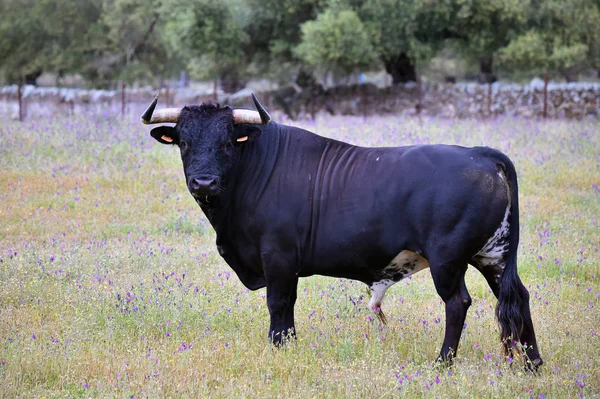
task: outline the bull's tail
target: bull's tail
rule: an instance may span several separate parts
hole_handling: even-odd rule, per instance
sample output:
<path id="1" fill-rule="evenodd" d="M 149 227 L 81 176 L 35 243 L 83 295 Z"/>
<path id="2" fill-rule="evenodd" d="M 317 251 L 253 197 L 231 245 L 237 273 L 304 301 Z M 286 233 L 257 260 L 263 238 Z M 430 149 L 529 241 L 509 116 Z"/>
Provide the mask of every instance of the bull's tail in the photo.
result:
<path id="1" fill-rule="evenodd" d="M 502 154 L 498 164 L 507 178 L 510 199 L 509 222 L 509 235 L 508 250 L 505 260 L 505 267 L 499 285 L 498 302 L 496 308 L 496 316 L 500 329 L 501 338 L 505 355 L 510 356 L 514 349 L 521 352 L 519 345 L 515 345 L 521 339 L 525 325 L 523 310 L 525 305 L 528 310 L 529 294 L 521 282 L 517 272 L 517 251 L 519 240 L 519 219 L 518 186 L 515 168 L 509 158 Z"/>

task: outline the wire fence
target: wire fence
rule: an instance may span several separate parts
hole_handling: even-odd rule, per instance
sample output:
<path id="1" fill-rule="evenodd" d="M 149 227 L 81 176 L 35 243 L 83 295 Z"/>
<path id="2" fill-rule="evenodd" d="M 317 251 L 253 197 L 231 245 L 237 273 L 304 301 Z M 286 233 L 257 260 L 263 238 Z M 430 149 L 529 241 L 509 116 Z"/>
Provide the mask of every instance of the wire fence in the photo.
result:
<path id="1" fill-rule="evenodd" d="M 580 118 L 600 116 L 600 83 L 550 83 L 546 74 L 544 80 L 534 79 L 529 85 L 521 85 L 497 82 L 484 84 L 474 83 L 427 83 L 419 76 L 416 83 L 382 87 L 369 83 L 334 87 L 327 89 L 317 86 L 306 89 L 290 86 L 256 93 L 264 104 L 273 110 L 280 111 L 292 119 L 303 118 L 315 118 L 318 113 L 326 113 L 336 115 L 357 115 L 364 116 L 382 114 L 412 115 L 457 118 L 484 118 L 501 115 L 512 115 L 522 117 L 555 118 Z M 253 107 L 250 98 L 251 89 L 245 89 L 231 94 L 220 92 L 213 88 L 206 90 L 166 87 L 160 89 L 142 88 L 129 88 L 125 82 L 119 82 L 117 90 L 89 90 L 66 88 L 47 88 L 19 85 L 0 87 L 0 114 L 23 121 L 28 118 L 37 118 L 59 113 L 97 112 L 107 109 L 118 110 L 123 117 L 133 110 L 137 111 L 150 102 L 158 92 L 161 106 L 180 106 L 218 100 L 235 107 Z"/>

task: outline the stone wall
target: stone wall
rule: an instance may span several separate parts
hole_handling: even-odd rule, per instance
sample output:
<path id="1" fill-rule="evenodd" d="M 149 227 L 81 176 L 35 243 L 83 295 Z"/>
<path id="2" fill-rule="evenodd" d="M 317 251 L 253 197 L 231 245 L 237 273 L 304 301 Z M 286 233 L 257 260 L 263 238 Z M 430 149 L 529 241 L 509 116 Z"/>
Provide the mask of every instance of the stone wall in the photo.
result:
<path id="1" fill-rule="evenodd" d="M 529 118 L 542 116 L 544 105 L 543 80 L 534 80 L 528 85 L 497 83 L 490 85 L 471 83 L 422 85 L 422 115 L 452 118 L 479 118 L 494 115 L 509 115 Z M 365 85 L 335 88 L 329 90 L 319 100 L 318 109 L 324 108 L 327 101 L 336 113 L 345 114 L 365 114 L 390 113 L 417 114 L 418 92 L 416 83 L 379 89 L 372 85 Z M 600 117 L 600 83 L 548 83 L 547 114 L 549 118 L 571 118 Z M 304 112 L 310 112 L 306 106 Z"/>
<path id="2" fill-rule="evenodd" d="M 543 116 L 543 81 L 535 78 L 529 85 L 520 85 L 497 82 L 490 86 L 473 83 L 443 84 L 422 84 L 422 115 L 452 118 L 480 118 L 492 115 L 509 115 L 530 118 Z M 286 97 L 274 92 L 257 93 L 262 102 L 271 110 L 283 110 L 295 117 L 306 117 L 321 112 L 345 115 L 417 114 L 418 95 L 417 84 L 410 84 L 381 88 L 368 84 L 300 92 L 296 90 L 287 91 Z M 121 107 L 121 91 L 89 90 L 24 86 L 22 93 L 25 118 L 39 118 L 58 113 L 76 113 L 105 112 L 119 114 Z M 549 118 L 573 118 L 600 117 L 600 83 L 552 83 L 548 85 L 547 113 Z M 172 89 L 168 92 L 162 89 L 160 106 L 181 106 L 185 104 L 197 104 L 211 99 L 211 93 L 198 93 L 188 89 Z M 17 119 L 19 114 L 17 85 L 0 88 L 0 116 Z M 156 94 L 156 89 L 131 89 L 126 91 L 126 106 L 128 112 L 140 112 Z M 245 90 L 230 96 L 224 96 L 220 101 L 236 106 L 251 107 L 249 91 Z"/>

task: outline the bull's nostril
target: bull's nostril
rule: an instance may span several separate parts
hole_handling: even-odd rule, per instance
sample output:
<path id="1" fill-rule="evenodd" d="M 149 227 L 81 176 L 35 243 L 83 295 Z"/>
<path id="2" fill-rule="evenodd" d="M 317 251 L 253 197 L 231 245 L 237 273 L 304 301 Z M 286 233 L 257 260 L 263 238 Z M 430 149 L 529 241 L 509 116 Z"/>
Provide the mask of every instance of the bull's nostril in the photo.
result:
<path id="1" fill-rule="evenodd" d="M 194 178 L 190 180 L 189 187 L 190 191 L 194 193 L 201 194 L 211 194 L 217 191 L 219 185 L 216 179 L 208 177 L 204 178 L 203 176 L 199 178 Z"/>

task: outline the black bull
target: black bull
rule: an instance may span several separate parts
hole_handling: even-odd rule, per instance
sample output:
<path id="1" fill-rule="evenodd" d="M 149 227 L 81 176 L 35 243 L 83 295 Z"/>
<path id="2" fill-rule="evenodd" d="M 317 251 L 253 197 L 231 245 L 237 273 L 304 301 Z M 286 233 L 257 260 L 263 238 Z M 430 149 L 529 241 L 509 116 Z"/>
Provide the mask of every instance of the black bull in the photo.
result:
<path id="1" fill-rule="evenodd" d="M 496 312 L 505 353 L 524 352 L 527 365 L 536 368 L 542 363 L 537 345 L 529 307 L 529 294 L 517 275 L 517 253 L 519 226 L 517 176 L 512 162 L 501 152 L 485 147 L 468 148 L 444 145 L 428 145 L 382 148 L 365 148 L 322 137 L 308 131 L 267 121 L 265 125 L 233 124 L 231 108 L 205 104 L 183 108 L 174 127 L 161 126 L 152 130 L 151 135 L 161 143 L 179 145 L 188 188 L 216 230 L 218 252 L 250 290 L 267 287 L 267 303 L 271 321 L 268 335 L 277 345 L 287 337 L 295 336 L 294 311 L 299 277 L 318 275 L 349 278 L 365 282 L 373 292 L 370 306 L 379 311 L 386 289 L 407 276 L 429 267 L 437 291 L 445 304 L 447 328 L 438 360 L 451 361 L 455 355 L 471 299 L 464 278 L 469 263 L 481 272 L 498 300 Z"/>

